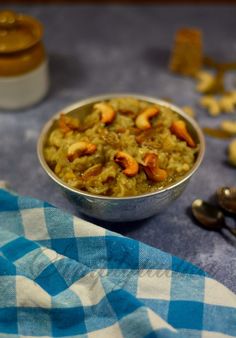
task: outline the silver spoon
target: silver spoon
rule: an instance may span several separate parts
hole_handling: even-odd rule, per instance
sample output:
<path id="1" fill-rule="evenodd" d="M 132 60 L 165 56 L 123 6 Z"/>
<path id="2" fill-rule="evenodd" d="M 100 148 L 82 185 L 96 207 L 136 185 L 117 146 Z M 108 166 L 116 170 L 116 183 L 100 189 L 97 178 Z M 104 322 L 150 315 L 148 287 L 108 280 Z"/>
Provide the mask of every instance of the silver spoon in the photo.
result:
<path id="1" fill-rule="evenodd" d="M 218 231 L 224 228 L 228 229 L 235 237 L 236 235 L 236 229 L 233 229 L 226 224 L 224 215 L 222 211 L 219 208 L 212 205 L 211 204 L 200 199 L 196 199 L 192 204 L 192 212 L 194 216 L 200 223 L 202 227 L 208 230 Z"/>
<path id="2" fill-rule="evenodd" d="M 232 213 L 236 214 L 236 188 L 231 187 L 222 187 L 217 190 L 217 196 L 219 205 L 225 210 L 231 213 Z"/>

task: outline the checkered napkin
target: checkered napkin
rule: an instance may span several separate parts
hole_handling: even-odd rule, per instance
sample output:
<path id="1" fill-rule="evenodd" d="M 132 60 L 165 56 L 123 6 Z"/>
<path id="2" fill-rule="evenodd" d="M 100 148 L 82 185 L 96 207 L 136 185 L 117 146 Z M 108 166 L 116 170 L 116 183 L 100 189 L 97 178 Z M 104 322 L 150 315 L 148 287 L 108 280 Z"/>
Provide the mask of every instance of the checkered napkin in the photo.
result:
<path id="1" fill-rule="evenodd" d="M 0 337 L 42 337 L 121 338 L 187 337 L 202 338 L 236 337 L 236 295 L 219 283 L 207 276 L 203 271 L 192 265 L 169 254 L 104 229 L 68 214 L 48 204 L 31 198 L 18 196 L 4 189 L 0 189 Z"/>

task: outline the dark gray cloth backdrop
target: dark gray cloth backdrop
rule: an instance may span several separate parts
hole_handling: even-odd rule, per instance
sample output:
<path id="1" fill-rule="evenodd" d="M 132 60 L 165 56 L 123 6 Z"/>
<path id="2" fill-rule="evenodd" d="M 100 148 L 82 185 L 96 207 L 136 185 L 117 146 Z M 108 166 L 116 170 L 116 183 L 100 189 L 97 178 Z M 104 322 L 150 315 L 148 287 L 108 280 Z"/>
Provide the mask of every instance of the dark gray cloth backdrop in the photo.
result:
<path id="1" fill-rule="evenodd" d="M 38 5 L 36 6 L 10 6 L 10 8 L 30 14 L 41 20 L 45 28 L 44 40 L 48 53 L 50 67 L 51 85 L 50 92 L 43 102 L 25 111 L 0 112 L 0 179 L 7 180 L 18 193 L 30 195 L 47 201 L 74 214 L 78 214 L 74 205 L 70 204 L 55 184 L 48 178 L 39 165 L 36 153 L 36 142 L 41 128 L 51 115 L 77 100 L 93 95 L 114 92 L 133 92 L 161 98 L 171 98 L 178 106 L 190 105 L 196 109 L 198 122 L 203 126 L 217 126 L 222 118 L 210 118 L 197 104 L 199 96 L 191 79 L 175 76 L 168 71 L 167 67 L 175 31 L 182 26 L 199 27 L 204 32 L 204 47 L 207 54 L 226 60 L 236 59 L 236 7 L 155 6 L 84 6 Z M 150 219 L 132 224 L 108 224 L 94 220 L 94 222 L 188 260 L 203 268 L 211 275 L 236 292 L 236 241 L 229 235 L 204 231 L 193 222 L 189 208 L 195 198 L 210 199 L 220 185 L 235 185 L 236 169 L 227 165 L 227 141 L 206 138 L 206 154 L 202 166 L 192 179 L 183 195 L 163 213 Z M 227 76 L 227 84 L 236 86 L 236 75 L 232 73 Z M 236 113 L 229 117 L 235 120 Z"/>

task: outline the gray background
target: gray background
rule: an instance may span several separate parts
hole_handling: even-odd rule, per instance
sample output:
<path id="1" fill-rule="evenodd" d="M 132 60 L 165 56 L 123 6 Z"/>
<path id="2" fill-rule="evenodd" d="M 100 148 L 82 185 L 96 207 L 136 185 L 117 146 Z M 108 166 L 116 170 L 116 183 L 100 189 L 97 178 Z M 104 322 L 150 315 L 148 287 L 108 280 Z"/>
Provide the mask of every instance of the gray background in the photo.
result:
<path id="1" fill-rule="evenodd" d="M 191 79 L 175 76 L 168 71 L 167 66 L 175 30 L 183 26 L 195 26 L 203 30 L 205 53 L 226 60 L 236 59 L 236 7 L 199 7 L 117 6 L 72 6 L 52 5 L 38 6 L 13 6 L 9 8 L 30 14 L 41 20 L 45 27 L 44 41 L 47 49 L 50 63 L 51 88 L 47 97 L 39 104 L 25 111 L 0 112 L 0 179 L 7 180 L 18 193 L 46 200 L 59 207 L 78 215 L 76 207 L 68 202 L 57 187 L 42 170 L 36 157 L 36 142 L 41 128 L 51 115 L 77 100 L 94 95 L 112 92 L 133 92 L 161 98 L 172 98 L 177 105 L 190 105 L 196 108 L 198 121 L 201 126 L 217 126 L 222 118 L 210 118 L 197 104 L 199 95 L 194 91 L 195 85 Z M 133 224 L 120 224 L 112 225 L 93 220 L 96 223 L 186 259 L 203 268 L 220 281 L 236 292 L 236 240 L 226 233 L 220 234 L 203 230 L 196 225 L 190 214 L 189 207 L 195 198 L 211 199 L 218 187 L 222 185 L 235 185 L 236 169 L 227 165 L 226 159 L 227 141 L 206 138 L 207 145 L 205 158 L 199 170 L 194 176 L 183 195 L 163 213 L 147 220 Z M 227 76 L 228 85 L 236 84 L 236 75 L 232 73 Z M 235 120 L 236 113 L 231 118 Z"/>

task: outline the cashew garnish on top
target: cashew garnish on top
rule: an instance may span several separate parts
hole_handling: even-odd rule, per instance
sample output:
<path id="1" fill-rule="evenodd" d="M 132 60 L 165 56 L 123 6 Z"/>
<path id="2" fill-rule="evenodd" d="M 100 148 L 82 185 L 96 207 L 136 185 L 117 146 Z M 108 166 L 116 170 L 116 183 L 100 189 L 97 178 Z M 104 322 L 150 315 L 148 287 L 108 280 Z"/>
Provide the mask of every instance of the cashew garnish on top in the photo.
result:
<path id="1" fill-rule="evenodd" d="M 125 169 L 122 171 L 126 176 L 131 177 L 135 176 L 138 172 L 139 168 L 139 166 L 137 162 L 132 156 L 127 153 L 122 151 L 117 151 L 114 157 L 114 161 L 121 166 L 121 167 Z"/>
<path id="2" fill-rule="evenodd" d="M 88 142 L 82 141 L 78 141 L 80 142 L 73 143 L 73 144 L 69 146 L 67 153 L 67 157 L 69 161 L 72 161 L 77 158 L 83 155 L 89 155 L 93 154 L 96 150 L 97 149 L 96 145 Z"/>
<path id="3" fill-rule="evenodd" d="M 186 141 L 186 142 L 188 146 L 193 148 L 196 147 L 196 143 L 195 142 L 189 133 L 187 129 L 186 124 L 183 120 L 178 120 L 173 122 L 170 128 L 171 133 L 175 135 L 180 139 Z"/>
<path id="4" fill-rule="evenodd" d="M 96 109 L 101 113 L 101 122 L 105 124 L 109 124 L 112 123 L 115 118 L 116 114 L 116 113 L 112 106 L 106 103 L 102 102 L 95 104 L 94 107 Z"/>
<path id="5" fill-rule="evenodd" d="M 159 182 L 165 180 L 167 177 L 167 171 L 159 167 L 158 158 L 159 157 L 155 154 L 153 153 L 147 153 L 144 158 L 144 170 L 149 179 L 150 179 L 155 182 Z"/>
<path id="6" fill-rule="evenodd" d="M 59 120 L 59 127 L 62 131 L 63 133 L 67 133 L 72 130 L 77 130 L 79 127 L 79 120 L 71 116 L 61 113 Z"/>
<path id="7" fill-rule="evenodd" d="M 151 106 L 143 111 L 143 112 L 138 115 L 135 121 L 136 126 L 140 129 L 143 130 L 151 128 L 151 124 L 149 120 L 153 117 L 157 115 L 159 113 L 159 109 L 155 106 Z"/>

